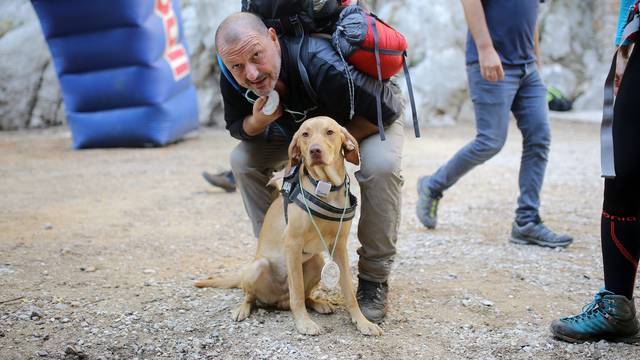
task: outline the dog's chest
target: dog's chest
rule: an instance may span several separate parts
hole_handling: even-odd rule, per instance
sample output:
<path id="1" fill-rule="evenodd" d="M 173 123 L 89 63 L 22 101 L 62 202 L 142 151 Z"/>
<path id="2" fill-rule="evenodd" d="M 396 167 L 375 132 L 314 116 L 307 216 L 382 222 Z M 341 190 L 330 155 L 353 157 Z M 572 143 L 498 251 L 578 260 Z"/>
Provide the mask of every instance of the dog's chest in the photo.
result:
<path id="1" fill-rule="evenodd" d="M 313 239 L 315 240 L 310 241 L 306 244 L 305 245 L 303 249 L 303 255 L 307 256 L 308 254 L 309 258 L 311 255 L 320 253 L 326 250 L 325 246 L 322 241 L 323 240 L 317 239 Z M 333 239 L 331 239 L 327 245 L 331 250 L 331 248 L 333 244 Z"/>

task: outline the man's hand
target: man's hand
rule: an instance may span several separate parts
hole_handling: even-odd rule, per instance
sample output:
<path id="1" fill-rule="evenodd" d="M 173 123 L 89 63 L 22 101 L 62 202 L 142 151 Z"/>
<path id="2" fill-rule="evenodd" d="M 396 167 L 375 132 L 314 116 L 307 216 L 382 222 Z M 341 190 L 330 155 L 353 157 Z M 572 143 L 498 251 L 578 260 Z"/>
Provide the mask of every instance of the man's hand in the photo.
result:
<path id="1" fill-rule="evenodd" d="M 493 82 L 499 81 L 504 79 L 504 72 L 500 58 L 494 47 L 492 46 L 486 48 L 478 50 L 480 69 L 481 67 L 481 74 L 484 79 Z"/>
<path id="2" fill-rule="evenodd" d="M 481 70 L 481 74 L 484 79 L 493 82 L 504 79 L 504 72 L 500 58 L 494 47 L 487 24 L 483 6 L 481 0 L 462 0 L 463 9 L 465 13 L 465 17 L 470 31 L 476 45 L 478 52 L 479 63 Z"/>
<path id="3" fill-rule="evenodd" d="M 357 114 L 346 126 L 346 128 L 353 137 L 360 143 L 364 139 L 374 134 L 378 133 L 378 127 L 370 122 L 365 118 Z"/>
<path id="4" fill-rule="evenodd" d="M 253 110 L 252 115 L 245 118 L 243 122 L 243 128 L 246 134 L 250 136 L 255 136 L 261 133 L 265 130 L 267 126 L 282 116 L 283 112 L 283 107 L 281 103 L 274 113 L 270 115 L 266 115 L 262 113 L 262 109 L 266 103 L 268 97 L 261 97 L 253 104 Z"/>
<path id="5" fill-rule="evenodd" d="M 617 95 L 622 79 L 630 54 L 632 50 L 632 46 L 622 45 L 617 53 L 615 74 L 614 83 L 614 95 L 618 96 Z"/>

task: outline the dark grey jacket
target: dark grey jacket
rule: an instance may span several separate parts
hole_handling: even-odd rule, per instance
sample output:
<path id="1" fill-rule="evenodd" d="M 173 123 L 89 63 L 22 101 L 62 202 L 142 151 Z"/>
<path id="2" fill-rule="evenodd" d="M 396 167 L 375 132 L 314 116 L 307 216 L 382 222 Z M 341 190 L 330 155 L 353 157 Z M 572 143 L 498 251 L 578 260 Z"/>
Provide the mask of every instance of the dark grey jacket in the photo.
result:
<path id="1" fill-rule="evenodd" d="M 316 96 L 314 97 L 306 90 L 297 67 L 297 56 L 294 52 L 298 38 L 281 37 L 282 61 L 280 78 L 285 83 L 286 93 L 281 96 L 281 102 L 285 107 L 284 115 L 269 126 L 265 133 L 257 136 L 271 136 L 275 134 L 281 134 L 290 138 L 304 119 L 316 116 L 330 116 L 344 126 L 350 121 L 350 100 L 348 80 L 341 58 L 328 39 L 314 37 L 307 37 L 301 49 L 300 60 L 308 75 L 310 85 Z M 252 114 L 252 103 L 245 97 L 256 98 L 255 94 L 242 88 L 238 90 L 221 74 L 220 85 L 223 98 L 226 127 L 232 136 L 241 140 L 249 140 L 253 138 L 245 133 L 242 127 L 243 118 Z M 378 81 L 354 69 L 350 64 L 349 67 L 354 86 L 354 115 L 361 115 L 376 126 L 376 93 L 381 92 Z M 386 127 L 401 116 L 404 102 L 400 91 L 396 84 L 387 80 L 383 85 L 383 91 L 381 96 L 382 108 L 382 120 Z"/>

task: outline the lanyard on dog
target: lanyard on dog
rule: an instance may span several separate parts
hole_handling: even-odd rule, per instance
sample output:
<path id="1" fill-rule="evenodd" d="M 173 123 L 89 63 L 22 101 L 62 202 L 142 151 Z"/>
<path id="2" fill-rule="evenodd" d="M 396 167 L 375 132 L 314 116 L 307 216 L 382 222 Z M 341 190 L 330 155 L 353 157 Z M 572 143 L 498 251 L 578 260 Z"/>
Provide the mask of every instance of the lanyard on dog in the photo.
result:
<path id="1" fill-rule="evenodd" d="M 338 283 L 340 276 L 340 269 L 333 259 L 333 256 L 340 234 L 349 199 L 349 179 L 348 175 L 345 175 L 345 202 L 334 242 L 331 250 L 329 250 L 328 246 L 318 226 L 315 221 L 310 209 L 306 201 L 306 197 L 302 196 L 305 207 L 316 230 L 329 256 L 329 260 L 323 267 L 321 273 L 321 281 L 327 288 L 334 288 Z M 303 193 L 305 191 L 302 186 L 302 171 L 299 173 L 300 189 Z"/>

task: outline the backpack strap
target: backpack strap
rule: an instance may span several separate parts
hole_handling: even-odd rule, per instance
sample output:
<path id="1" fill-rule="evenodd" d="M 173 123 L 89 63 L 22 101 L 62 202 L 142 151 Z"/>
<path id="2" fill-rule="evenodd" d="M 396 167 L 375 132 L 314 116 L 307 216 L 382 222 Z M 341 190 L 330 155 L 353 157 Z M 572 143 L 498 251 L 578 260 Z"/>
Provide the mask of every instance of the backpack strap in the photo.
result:
<path id="1" fill-rule="evenodd" d="M 223 63 L 219 54 L 216 54 L 217 61 L 222 74 L 226 79 L 238 92 L 242 93 L 242 88 L 236 81 L 230 73 L 227 67 Z"/>
<path id="2" fill-rule="evenodd" d="M 420 137 L 420 127 L 418 122 L 417 113 L 414 95 L 412 85 L 412 83 L 407 63 L 407 55 L 406 50 L 403 55 L 403 66 L 407 88 L 409 95 L 412 112 L 413 124 L 415 137 L 418 138 Z"/>
<path id="3" fill-rule="evenodd" d="M 380 49 L 378 32 L 377 31 L 376 20 L 388 26 L 385 22 L 379 19 L 375 14 L 371 13 L 371 21 L 374 40 L 374 49 L 378 79 L 382 90 L 382 81 L 381 68 L 380 53 L 385 54 L 391 54 L 393 55 L 398 54 L 398 51 L 385 49 Z M 414 131 L 415 137 L 420 138 L 420 129 L 418 121 L 415 101 L 410 74 L 407 63 L 407 53 L 402 51 L 403 61 L 403 68 L 411 105 Z M 380 92 L 376 97 L 377 114 L 381 140 L 385 140 L 384 130 L 382 126 L 381 97 Z"/>
<path id="4" fill-rule="evenodd" d="M 371 22 L 374 40 L 374 46 L 376 65 L 377 73 L 378 77 L 378 81 L 380 88 L 376 96 L 377 120 L 378 127 L 381 140 L 383 141 L 386 140 L 382 119 L 381 94 L 384 88 L 383 87 L 380 56 L 379 40 L 376 23 L 375 24 L 376 18 L 372 16 L 369 18 Z"/>
<path id="5" fill-rule="evenodd" d="M 317 105 L 317 95 L 315 91 L 311 85 L 308 74 L 304 65 L 301 58 L 301 53 L 303 46 L 305 42 L 306 36 L 303 25 L 297 17 L 290 19 L 295 26 L 296 36 L 299 40 L 293 48 L 293 57 L 295 60 L 298 70 L 298 72 L 306 92 L 308 96 L 316 107 Z"/>

